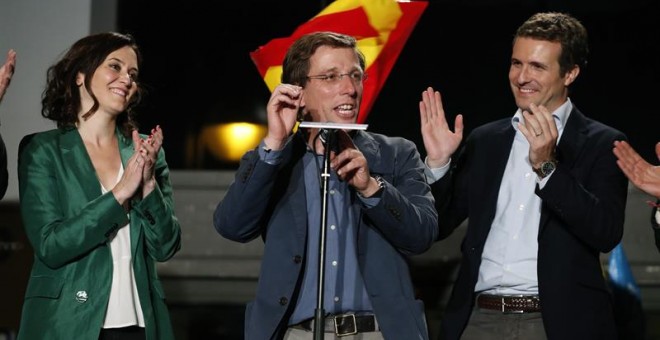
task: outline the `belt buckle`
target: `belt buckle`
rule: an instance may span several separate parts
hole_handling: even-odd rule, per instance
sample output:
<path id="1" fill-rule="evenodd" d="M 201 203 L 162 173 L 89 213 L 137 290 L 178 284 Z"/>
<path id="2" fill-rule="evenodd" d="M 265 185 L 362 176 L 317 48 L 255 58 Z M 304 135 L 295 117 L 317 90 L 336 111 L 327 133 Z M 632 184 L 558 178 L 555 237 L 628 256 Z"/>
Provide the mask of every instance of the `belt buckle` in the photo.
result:
<path id="1" fill-rule="evenodd" d="M 338 337 L 353 335 L 358 334 L 355 314 L 346 314 L 342 315 L 335 315 L 334 319 L 335 332 Z M 345 324 L 346 320 L 350 320 L 347 322 L 352 326 L 352 330 L 345 329 Z M 340 323 L 337 319 L 341 319 Z M 340 325 L 341 327 L 343 329 L 340 329 Z"/>
<path id="2" fill-rule="evenodd" d="M 505 299 L 508 297 L 506 296 L 502 296 L 500 297 L 501 301 L 501 310 L 503 314 L 523 314 L 524 312 L 524 310 L 522 309 L 518 309 L 506 310 L 507 303 L 506 305 Z"/>

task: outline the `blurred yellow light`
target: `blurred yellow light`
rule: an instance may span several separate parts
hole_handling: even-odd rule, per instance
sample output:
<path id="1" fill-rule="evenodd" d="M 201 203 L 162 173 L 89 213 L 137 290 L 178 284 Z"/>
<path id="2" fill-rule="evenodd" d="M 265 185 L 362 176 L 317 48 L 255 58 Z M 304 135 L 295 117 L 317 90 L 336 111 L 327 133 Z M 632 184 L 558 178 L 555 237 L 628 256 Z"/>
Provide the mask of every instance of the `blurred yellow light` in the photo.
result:
<path id="1" fill-rule="evenodd" d="M 267 126 L 243 122 L 237 122 L 208 126 L 203 128 L 200 138 L 203 146 L 209 150 L 214 156 L 221 160 L 231 162 L 239 161 L 244 153 L 256 147 L 265 136 L 267 132 Z"/>

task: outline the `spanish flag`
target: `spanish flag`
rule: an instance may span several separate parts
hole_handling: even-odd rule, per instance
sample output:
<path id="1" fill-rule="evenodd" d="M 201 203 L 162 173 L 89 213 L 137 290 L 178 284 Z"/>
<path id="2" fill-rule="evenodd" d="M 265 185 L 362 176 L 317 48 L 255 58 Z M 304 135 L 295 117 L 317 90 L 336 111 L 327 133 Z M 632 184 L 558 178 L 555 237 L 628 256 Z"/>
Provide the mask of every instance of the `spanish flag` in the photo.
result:
<path id="1" fill-rule="evenodd" d="M 288 48 L 296 39 L 305 34 L 317 31 L 332 31 L 353 36 L 358 42 L 358 46 L 366 58 L 366 72 L 369 78 L 364 85 L 363 98 L 357 122 L 363 124 L 373 104 L 412 30 L 429 3 L 425 1 L 365 0 L 336 0 L 311 19 L 301 25 L 288 37 L 274 39 L 249 54 L 271 92 L 280 83 L 282 69 L 281 64 Z"/>

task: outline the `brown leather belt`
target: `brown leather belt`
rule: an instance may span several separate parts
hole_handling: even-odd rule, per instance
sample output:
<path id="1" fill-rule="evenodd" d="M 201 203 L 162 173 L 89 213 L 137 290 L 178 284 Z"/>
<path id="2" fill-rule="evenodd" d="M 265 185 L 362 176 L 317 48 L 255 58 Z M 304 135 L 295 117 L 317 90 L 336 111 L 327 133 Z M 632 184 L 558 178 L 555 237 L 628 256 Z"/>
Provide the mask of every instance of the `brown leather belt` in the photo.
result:
<path id="1" fill-rule="evenodd" d="M 374 315 L 340 314 L 342 315 L 332 315 L 325 318 L 324 332 L 333 333 L 340 337 L 342 336 L 351 335 L 364 332 L 371 332 L 378 331 L 379 329 Z M 314 318 L 312 318 L 295 325 L 308 331 L 314 331 Z"/>
<path id="2" fill-rule="evenodd" d="M 538 295 L 499 295 L 479 294 L 477 297 L 477 306 L 480 308 L 500 311 L 503 313 L 529 313 L 540 312 L 541 310 L 540 300 Z"/>

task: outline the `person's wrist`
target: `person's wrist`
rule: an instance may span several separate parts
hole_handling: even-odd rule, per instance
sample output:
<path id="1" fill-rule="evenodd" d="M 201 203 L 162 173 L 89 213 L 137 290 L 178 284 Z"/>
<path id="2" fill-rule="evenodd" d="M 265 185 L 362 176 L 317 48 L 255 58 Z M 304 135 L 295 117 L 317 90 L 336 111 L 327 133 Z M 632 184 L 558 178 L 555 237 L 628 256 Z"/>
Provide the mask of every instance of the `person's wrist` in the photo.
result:
<path id="1" fill-rule="evenodd" d="M 558 163 L 556 159 L 553 157 L 550 158 L 537 163 L 532 166 L 532 170 L 536 173 L 539 178 L 542 179 L 546 177 L 552 173 L 556 168 Z"/>
<path id="2" fill-rule="evenodd" d="M 111 192 L 115 199 L 119 204 L 123 206 L 130 198 L 130 195 L 127 195 L 121 187 L 116 186 L 116 187 L 111 190 Z"/>
<path id="3" fill-rule="evenodd" d="M 156 182 L 154 177 L 153 177 L 148 180 L 144 181 L 142 189 L 142 197 L 144 198 L 154 190 L 156 186 Z"/>
<path id="4" fill-rule="evenodd" d="M 434 169 L 441 168 L 445 166 L 449 161 L 449 158 L 434 158 L 436 159 L 427 156 L 426 163 L 429 168 Z"/>
<path id="5" fill-rule="evenodd" d="M 156 181 L 154 176 L 152 176 L 152 177 L 144 181 L 144 183 L 143 187 L 146 188 L 151 189 L 155 188 L 156 184 Z"/>
<path id="6" fill-rule="evenodd" d="M 286 139 L 281 140 L 281 139 L 274 138 L 270 136 L 266 136 L 263 141 L 264 143 L 265 149 L 269 151 L 272 150 L 278 151 L 282 149 L 286 141 Z"/>
<path id="7" fill-rule="evenodd" d="M 369 183 L 366 189 L 361 191 L 357 191 L 358 195 L 364 198 L 378 197 L 384 187 L 384 183 L 383 179 L 379 176 L 371 176 L 369 182 Z"/>

